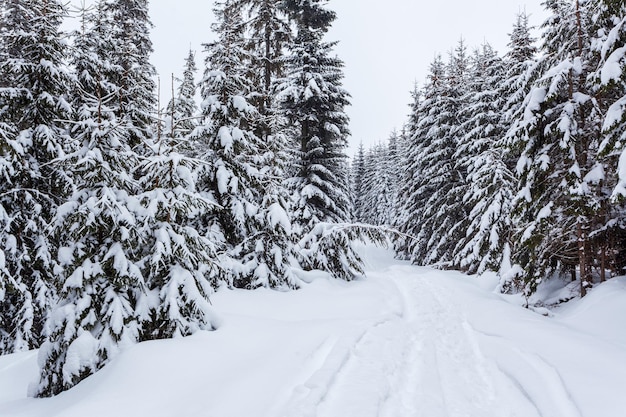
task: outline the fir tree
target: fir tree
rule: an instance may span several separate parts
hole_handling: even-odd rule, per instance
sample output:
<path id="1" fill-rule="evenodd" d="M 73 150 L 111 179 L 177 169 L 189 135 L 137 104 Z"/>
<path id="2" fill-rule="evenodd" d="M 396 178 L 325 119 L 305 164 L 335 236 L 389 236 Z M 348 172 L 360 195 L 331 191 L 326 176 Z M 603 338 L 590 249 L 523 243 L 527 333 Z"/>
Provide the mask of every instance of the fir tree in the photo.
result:
<path id="1" fill-rule="evenodd" d="M 282 75 L 284 59 L 284 48 L 291 38 L 291 29 L 283 8 L 282 2 L 278 2 L 270 0 L 238 0 L 238 4 L 241 9 L 246 9 L 249 17 L 246 22 L 247 30 L 249 34 L 248 48 L 250 48 L 251 62 L 251 73 L 249 77 L 254 80 L 256 85 L 260 87 L 257 96 L 252 98 L 252 103 L 262 115 L 271 118 L 276 110 L 274 106 L 275 83 Z M 264 125 L 265 131 L 256 132 L 262 139 L 276 132 L 270 128 L 273 126 Z"/>
<path id="2" fill-rule="evenodd" d="M 123 124 L 128 131 L 131 146 L 141 148 L 154 137 L 153 129 L 155 121 L 155 86 L 154 77 L 156 72 L 150 61 L 150 55 L 152 51 L 152 43 L 149 36 L 149 31 L 152 26 L 149 17 L 148 0 L 104 0 L 110 24 L 110 28 L 115 45 L 111 52 L 111 80 L 119 89 L 115 102 L 111 102 L 110 106 L 114 110 L 119 123 Z"/>
<path id="3" fill-rule="evenodd" d="M 138 341 L 138 325 L 135 310 L 135 302 L 144 290 L 144 278 L 139 264 L 142 241 L 138 228 L 139 188 L 134 176 L 139 164 L 139 156 L 129 147 L 130 134 L 119 121 L 115 112 L 119 91 L 110 53 L 116 44 L 104 15 L 104 8 L 99 4 L 94 14 L 85 13 L 83 30 L 76 35 L 76 53 L 74 63 L 78 76 L 74 102 L 77 112 L 77 120 L 72 131 L 73 136 L 80 141 L 80 149 L 64 158 L 64 164 L 74 181 L 74 194 L 59 208 L 55 221 L 55 236 L 59 243 L 60 300 L 52 314 L 52 327 L 50 339 L 40 350 L 41 376 L 35 394 L 39 396 L 52 396 L 68 389 L 95 372 L 116 356 L 121 347 Z"/>
<path id="4" fill-rule="evenodd" d="M 284 114 L 292 125 L 292 143 L 295 148 L 292 175 L 287 184 L 293 192 L 295 233 L 300 237 L 299 261 L 305 270 L 322 269 L 339 278 L 352 279 L 360 274 L 359 259 L 350 244 L 350 237 L 345 228 L 333 228 L 332 224 L 345 222 L 350 219 L 349 170 L 345 153 L 348 134 L 348 118 L 343 109 L 348 103 L 349 94 L 341 87 L 343 61 L 331 55 L 335 43 L 323 39 L 337 15 L 324 7 L 324 2 L 317 0 L 287 0 L 284 5 L 296 29 L 295 39 L 289 46 L 290 52 L 286 60 L 286 75 L 281 86 L 281 96 Z M 325 234 L 325 225 L 334 230 L 332 234 Z"/>
<path id="5" fill-rule="evenodd" d="M 363 144 L 361 141 L 356 155 L 353 160 L 351 173 L 352 179 L 352 199 L 354 210 L 354 214 L 353 219 L 357 222 L 365 222 L 364 209 L 365 211 L 364 198 L 365 191 L 364 182 L 366 173 L 365 158 L 365 153 Z"/>
<path id="6" fill-rule="evenodd" d="M 396 183 L 393 178 L 394 173 L 393 168 L 395 153 L 395 142 L 396 134 L 393 133 L 387 145 L 381 143 L 370 149 L 365 159 L 365 173 L 363 179 L 363 194 L 362 198 L 363 212 L 363 222 L 374 225 L 385 226 L 391 225 L 395 211 L 395 207 L 396 193 L 395 189 Z"/>
<path id="7" fill-rule="evenodd" d="M 198 112 L 198 107 L 196 102 L 197 84 L 195 81 L 195 75 L 197 68 L 195 61 L 195 53 L 190 50 L 185 62 L 183 77 L 177 90 L 170 101 L 166 109 L 166 116 L 167 122 L 166 133 L 170 138 L 177 139 L 184 137 L 189 136 L 195 128 L 197 124 L 196 116 Z"/>
<path id="8" fill-rule="evenodd" d="M 209 296 L 220 272 L 214 243 L 193 228 L 194 218 L 216 209 L 214 202 L 201 196 L 196 189 L 196 175 L 202 162 L 186 156 L 189 143 L 184 139 L 165 138 L 154 145 L 153 153 L 144 159 L 141 168 L 142 176 L 139 184 L 143 192 L 138 196 L 141 206 L 139 233 L 142 239 L 141 265 L 145 282 L 145 290 L 138 298 L 136 312 L 141 340 L 153 340 L 191 335 L 199 330 L 212 330 L 217 327 L 210 305 Z"/>
<path id="9" fill-rule="evenodd" d="M 464 43 L 461 41 L 452 55 L 444 73 L 443 78 L 428 94 L 437 94 L 430 100 L 425 100 L 422 112 L 425 116 L 420 124 L 419 131 L 423 132 L 422 142 L 417 158 L 419 162 L 418 179 L 421 208 L 418 209 L 417 226 L 418 230 L 417 237 L 420 244 L 414 247 L 412 254 L 413 261 L 422 264 L 448 264 L 453 260 L 455 246 L 465 233 L 467 214 L 462 198 L 466 188 L 465 174 L 462 168 L 455 163 L 454 157 L 459 139 L 464 134 L 459 129 L 462 124 L 460 113 L 467 83 L 468 71 L 468 59 L 466 55 Z"/>
<path id="10" fill-rule="evenodd" d="M 595 75 L 595 82 L 598 83 L 600 107 L 603 115 L 602 138 L 599 158 L 606 166 L 603 195 L 611 197 L 600 201 L 598 227 L 595 232 L 600 254 L 599 264 L 602 280 L 606 278 L 606 272 L 610 270 L 612 274 L 620 274 L 626 266 L 626 226 L 624 214 L 626 210 L 626 151 L 624 134 L 626 123 L 626 56 L 623 46 L 626 36 L 625 20 L 626 6 L 622 1 L 598 1 L 592 17 L 593 36 L 591 40 L 592 50 L 599 62 Z"/>
<path id="11" fill-rule="evenodd" d="M 545 24 L 544 43 L 543 74 L 534 84 L 525 101 L 523 120 L 512 131 L 524 145 L 517 169 L 521 177 L 521 188 L 516 199 L 520 245 L 513 257 L 522 268 L 521 276 L 526 294 L 535 290 L 537 284 L 549 274 L 579 271 L 582 296 L 591 282 L 591 248 L 590 233 L 593 227 L 593 214 L 598 208 L 597 183 L 604 178 L 604 168 L 596 159 L 599 143 L 600 119 L 594 86 L 588 75 L 594 66 L 589 50 L 589 2 L 579 0 L 573 4 L 557 1 L 547 1 L 546 5 L 553 14 Z"/>
<path id="12" fill-rule="evenodd" d="M 2 310 L 3 334 L 0 346 L 3 352 L 36 348 L 46 338 L 48 331 L 45 324 L 50 308 L 56 299 L 54 270 L 56 265 L 56 245 L 50 238 L 49 225 L 57 206 L 67 194 L 72 183 L 55 161 L 73 148 L 67 133 L 71 112 L 66 95 L 72 80 L 65 67 L 67 47 L 64 34 L 59 29 L 66 9 L 58 2 L 53 0 L 11 1 L 6 3 L 2 14 L 3 26 L 0 42 L 4 59 L 0 66 L 0 73 L 4 75 L 0 92 L 0 117 L 3 123 L 0 150 L 3 180 L 0 189 L 2 209 L 0 239 L 2 243 L 3 285 Z"/>
<path id="13" fill-rule="evenodd" d="M 506 98 L 500 95 L 501 84 L 504 74 L 503 62 L 489 44 L 484 44 L 481 50 L 475 54 L 470 75 L 469 92 L 465 100 L 467 104 L 462 111 L 462 117 L 465 121 L 461 129 L 465 134 L 460 139 L 455 156 L 458 162 L 467 173 L 468 188 L 462 200 L 471 208 L 467 232 L 457 247 L 454 265 L 471 273 L 482 273 L 487 270 L 499 270 L 505 254 L 511 227 L 510 220 L 510 206 L 515 186 L 514 174 L 506 167 L 504 144 L 502 140 L 506 128 L 503 122 L 502 109 Z"/>
<path id="14" fill-rule="evenodd" d="M 422 116 L 420 112 L 423 91 L 416 85 L 411 93 L 412 99 L 410 106 L 409 118 L 403 130 L 402 141 L 401 164 L 402 170 L 398 195 L 397 213 L 393 224 L 396 229 L 405 232 L 394 243 L 394 247 L 398 256 L 404 259 L 410 259 L 411 248 L 415 243 L 410 234 L 416 235 L 414 214 L 418 206 L 416 200 L 417 173 L 419 160 L 417 158 L 421 144 L 420 139 L 417 135 L 419 123 Z M 432 82 L 436 76 L 432 71 L 438 67 L 431 65 L 431 74 L 429 78 Z M 434 62 L 440 62 L 440 58 Z"/>
<path id="15" fill-rule="evenodd" d="M 330 56 L 335 43 L 324 42 L 323 37 L 336 17 L 335 13 L 324 8 L 322 2 L 317 0 L 291 0 L 284 3 L 296 27 L 297 35 L 290 47 L 291 53 L 287 59 L 287 76 L 282 91 L 284 109 L 289 121 L 297 127 L 293 141 L 297 147 L 296 176 L 289 181 L 296 194 L 295 221 L 304 234 L 309 231 L 319 222 L 343 222 L 349 219 L 350 207 L 345 149 L 347 145 L 348 119 L 343 109 L 348 103 L 348 94 L 341 86 L 343 62 L 338 58 Z"/>
<path id="16" fill-rule="evenodd" d="M 427 81 L 420 95 L 416 91 L 413 95 L 414 99 L 408 129 L 408 138 L 409 148 L 403 180 L 404 186 L 401 193 L 403 203 L 401 211 L 402 215 L 398 221 L 399 230 L 407 237 L 398 244 L 397 248 L 402 258 L 414 260 L 413 254 L 417 249 L 419 244 L 432 234 L 432 230 L 425 228 L 423 219 L 431 214 L 432 207 L 428 205 L 429 196 L 433 194 L 436 187 L 423 173 L 427 170 L 428 164 L 425 158 L 428 153 L 428 148 L 432 146 L 434 135 L 438 131 L 437 120 L 437 114 L 440 103 L 444 96 L 446 85 L 445 65 L 439 54 L 431 64 Z"/>
<path id="17" fill-rule="evenodd" d="M 55 395 L 73 386 L 102 367 L 116 355 L 121 347 L 138 341 L 138 332 L 134 304 L 144 287 L 142 272 L 137 262 L 142 240 L 138 232 L 137 208 L 139 204 L 135 197 L 138 190 L 132 174 L 139 162 L 138 157 L 130 148 L 124 130 L 120 129 L 113 110 L 107 107 L 107 99 L 89 94 L 85 91 L 83 104 L 80 109 L 80 119 L 73 132 L 82 143 L 81 149 L 66 159 L 72 170 L 76 189 L 72 198 L 59 209 L 56 226 L 60 249 L 62 287 L 59 304 L 55 308 L 52 320 L 53 327 L 50 339 L 40 350 L 41 378 L 36 394 L 43 397 Z M 67 360 L 74 355 L 79 355 L 80 361 Z"/>
<path id="18" fill-rule="evenodd" d="M 202 85 L 203 109 L 203 121 L 194 134 L 194 139 L 198 144 L 202 159 L 208 162 L 208 170 L 201 185 L 205 191 L 212 194 L 222 209 L 205 219 L 205 228 L 217 227 L 222 233 L 227 254 L 223 261 L 229 274 L 226 278 L 229 284 L 237 287 L 254 288 L 260 286 L 296 286 L 296 280 L 290 271 L 291 245 L 291 223 L 286 209 L 287 203 L 280 193 L 280 173 L 282 168 L 275 140 L 262 141 L 257 135 L 259 124 L 263 122 L 261 113 L 250 103 L 255 94 L 254 84 L 247 76 L 247 65 L 251 57 L 245 46 L 244 29 L 241 20 L 239 3 L 228 0 L 218 4 L 215 10 L 218 21 L 214 27 L 220 38 L 207 46 L 207 67 Z"/>

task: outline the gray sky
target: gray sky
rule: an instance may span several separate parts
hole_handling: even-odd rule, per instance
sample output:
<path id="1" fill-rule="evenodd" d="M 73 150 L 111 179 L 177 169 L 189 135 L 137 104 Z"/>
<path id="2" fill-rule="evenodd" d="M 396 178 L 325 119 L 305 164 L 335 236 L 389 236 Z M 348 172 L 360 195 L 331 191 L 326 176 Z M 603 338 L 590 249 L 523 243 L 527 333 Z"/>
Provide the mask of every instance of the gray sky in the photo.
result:
<path id="1" fill-rule="evenodd" d="M 340 41 L 335 51 L 346 63 L 344 87 L 352 94 L 352 104 L 347 110 L 351 120 L 350 128 L 352 133 L 348 154 L 352 156 L 361 140 L 367 146 L 386 139 L 394 128 L 400 129 L 407 117 L 410 93 L 415 82 L 421 85 L 426 76 L 429 65 L 436 53 L 447 54 L 463 36 L 470 50 L 487 40 L 501 54 L 506 51 L 508 36 L 518 12 L 525 9 L 531 16 L 531 24 L 539 27 L 546 15 L 540 4 L 541 0 L 462 0 L 432 1 L 404 0 L 331 0 L 327 5 L 339 15 L 327 39 Z M 196 50 L 201 75 L 203 64 L 202 44 L 213 38 L 210 28 L 213 17 L 211 0 L 151 0 L 151 16 L 155 27 L 152 33 L 155 51 L 153 61 L 162 79 L 162 102 L 169 100 L 171 87 L 171 73 L 180 74 L 189 48 Z"/>

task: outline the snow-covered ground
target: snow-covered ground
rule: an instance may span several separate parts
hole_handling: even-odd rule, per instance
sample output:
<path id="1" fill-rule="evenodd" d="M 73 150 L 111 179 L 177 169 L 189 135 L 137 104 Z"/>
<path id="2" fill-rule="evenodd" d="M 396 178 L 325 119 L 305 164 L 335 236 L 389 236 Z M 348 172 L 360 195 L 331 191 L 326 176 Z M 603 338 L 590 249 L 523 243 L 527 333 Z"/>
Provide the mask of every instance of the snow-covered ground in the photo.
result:
<path id="1" fill-rule="evenodd" d="M 149 417 L 445 417 L 625 417 L 626 405 L 626 278 L 617 278 L 594 289 L 588 297 L 551 311 L 550 318 L 520 307 L 512 300 L 492 292 L 495 283 L 488 278 L 469 278 L 458 273 L 419 268 L 394 260 L 389 251 L 366 249 L 368 279 L 349 283 L 317 277 L 301 291 L 284 293 L 269 291 L 222 291 L 213 296 L 213 304 L 223 323 L 218 331 L 198 334 L 190 338 L 146 343 L 129 348 L 112 363 L 71 390 L 51 399 L 26 398 L 28 384 L 37 376 L 36 351 L 0 357 L 0 416 L 5 417 Z"/>

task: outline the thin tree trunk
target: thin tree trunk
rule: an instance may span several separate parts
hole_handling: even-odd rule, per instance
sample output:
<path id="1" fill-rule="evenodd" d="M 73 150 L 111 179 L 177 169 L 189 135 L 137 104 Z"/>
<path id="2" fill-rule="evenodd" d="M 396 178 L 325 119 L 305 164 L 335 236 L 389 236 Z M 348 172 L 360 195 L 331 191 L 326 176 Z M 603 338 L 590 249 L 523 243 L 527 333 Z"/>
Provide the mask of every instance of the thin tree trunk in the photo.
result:
<path id="1" fill-rule="evenodd" d="M 606 244 L 602 244 L 601 247 L 601 257 L 600 276 L 601 282 L 605 282 L 606 280 Z"/>
<path id="2" fill-rule="evenodd" d="M 579 262 L 580 286 L 580 290 L 581 298 L 585 296 L 587 292 L 588 279 L 587 266 L 586 239 L 581 220 L 579 219 L 577 223 L 578 250 Z"/>

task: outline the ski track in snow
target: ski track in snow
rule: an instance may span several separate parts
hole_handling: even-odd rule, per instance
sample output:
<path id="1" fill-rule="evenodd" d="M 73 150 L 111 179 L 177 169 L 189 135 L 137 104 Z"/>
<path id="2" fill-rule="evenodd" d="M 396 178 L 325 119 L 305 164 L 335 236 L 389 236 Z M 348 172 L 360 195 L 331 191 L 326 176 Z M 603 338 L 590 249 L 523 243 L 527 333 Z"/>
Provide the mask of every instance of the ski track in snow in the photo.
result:
<path id="1" fill-rule="evenodd" d="M 497 351 L 496 356 L 510 358 L 504 363 L 522 363 L 518 369 L 503 368 L 497 359 L 485 355 L 479 339 L 493 339 L 498 337 L 482 334 L 473 328 L 462 314 L 442 292 L 441 286 L 433 285 L 432 280 L 437 278 L 435 272 L 408 270 L 400 265 L 378 273 L 390 278 L 395 287 L 401 307 L 398 314 L 337 339 L 329 339 L 309 358 L 308 376 L 296 387 L 277 417 L 334 417 L 338 416 L 383 417 L 582 417 L 556 368 L 537 355 L 524 352 L 506 340 L 489 340 L 486 344 Z"/>
<path id="2" fill-rule="evenodd" d="M 36 378 L 36 351 L 0 357 L 0 417 L 74 417 L 78 416 L 197 417 L 623 417 L 626 403 L 622 394 L 626 376 L 623 324 L 625 294 L 620 286 L 626 279 L 618 280 L 594 290 L 584 303 L 573 304 L 563 320 L 544 317 L 522 308 L 489 291 L 490 282 L 472 281 L 459 273 L 421 268 L 391 259 L 384 252 L 371 255 L 367 281 L 348 283 L 321 279 L 300 292 L 283 293 L 261 290 L 257 293 L 230 290 L 217 294 L 216 308 L 226 317 L 224 326 L 218 332 L 203 332 L 189 338 L 136 345 L 120 356 L 115 362 L 69 391 L 51 399 L 39 400 L 24 398 L 25 387 Z M 590 314 L 590 307 L 607 305 L 599 314 Z"/>

